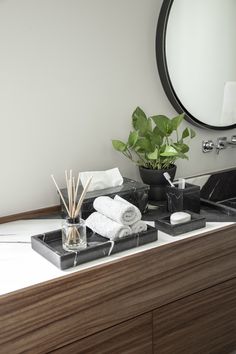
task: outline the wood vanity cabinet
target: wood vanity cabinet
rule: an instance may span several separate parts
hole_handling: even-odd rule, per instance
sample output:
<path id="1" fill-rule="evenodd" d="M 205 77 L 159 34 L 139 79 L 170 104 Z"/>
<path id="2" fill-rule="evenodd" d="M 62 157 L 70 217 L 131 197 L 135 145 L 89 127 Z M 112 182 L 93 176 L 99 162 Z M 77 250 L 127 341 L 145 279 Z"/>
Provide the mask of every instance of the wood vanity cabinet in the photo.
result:
<path id="1" fill-rule="evenodd" d="M 90 354 L 94 353 L 101 354 L 150 354 L 152 353 L 152 312 L 139 316 L 134 319 L 129 320 L 105 330 L 70 344 L 53 352 L 53 353 L 64 354 L 77 353 Z"/>
<path id="2" fill-rule="evenodd" d="M 227 354 L 232 353 L 236 346 L 236 278 L 187 297 L 164 306 L 154 311 L 153 318 L 154 353 L 161 354 L 168 354 L 172 353 L 179 354 L 212 353 Z"/>
<path id="3" fill-rule="evenodd" d="M 0 297 L 0 353 L 44 353 L 53 352 L 57 353 L 126 354 L 166 353 L 171 354 L 213 353 L 218 354 L 229 353 L 236 349 L 236 226 L 231 226 L 223 229 L 196 236 L 148 250 L 101 265 L 11 293 Z"/>

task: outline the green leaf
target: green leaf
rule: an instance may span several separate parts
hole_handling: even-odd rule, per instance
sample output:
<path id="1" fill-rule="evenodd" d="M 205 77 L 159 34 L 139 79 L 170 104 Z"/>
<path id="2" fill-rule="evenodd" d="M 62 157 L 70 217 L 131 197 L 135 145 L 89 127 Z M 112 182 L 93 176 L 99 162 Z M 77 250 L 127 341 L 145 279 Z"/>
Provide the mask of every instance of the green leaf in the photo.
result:
<path id="1" fill-rule="evenodd" d="M 152 132 L 152 122 L 151 118 L 148 118 L 147 123 L 147 130 L 150 132 Z"/>
<path id="2" fill-rule="evenodd" d="M 196 132 L 191 128 L 190 129 L 190 137 L 191 139 L 195 137 L 196 136 Z"/>
<path id="3" fill-rule="evenodd" d="M 163 115 L 156 115 L 158 116 L 153 116 L 151 117 L 158 128 L 164 136 L 169 136 L 173 131 L 171 120 L 167 117 Z"/>
<path id="4" fill-rule="evenodd" d="M 132 116 L 132 122 L 134 129 L 138 131 L 142 134 L 146 132 L 147 128 L 147 119 L 146 115 L 140 107 L 137 107 L 133 113 Z"/>
<path id="5" fill-rule="evenodd" d="M 185 144 L 182 144 L 181 147 L 181 152 L 183 153 L 187 153 L 189 150 L 189 146 Z"/>
<path id="6" fill-rule="evenodd" d="M 178 151 L 172 146 L 168 145 L 166 145 L 164 152 L 163 152 L 159 155 L 164 156 L 176 156 L 178 155 Z"/>
<path id="7" fill-rule="evenodd" d="M 184 113 L 183 113 L 179 115 L 173 118 L 172 118 L 171 122 L 172 126 L 172 129 L 176 131 L 180 125 L 184 118 Z"/>
<path id="8" fill-rule="evenodd" d="M 138 139 L 138 132 L 136 131 L 132 131 L 134 132 L 130 132 L 128 140 L 128 143 L 129 147 L 132 147 L 130 148 L 134 147 Z"/>
<path id="9" fill-rule="evenodd" d="M 134 120 L 133 121 L 133 126 L 136 131 L 139 131 L 140 135 L 144 134 L 146 132 L 147 128 L 147 121 L 140 117 Z"/>
<path id="10" fill-rule="evenodd" d="M 161 146 L 163 143 L 163 139 L 162 132 L 160 135 L 160 131 L 158 127 L 155 127 L 153 131 L 152 137 L 151 139 L 152 143 L 153 143 L 158 146 Z"/>
<path id="11" fill-rule="evenodd" d="M 185 128 L 182 134 L 182 139 L 184 139 L 189 136 L 189 129 L 187 128 Z"/>
<path id="12" fill-rule="evenodd" d="M 155 147 L 151 144 L 150 139 L 149 141 L 146 137 L 142 137 L 137 140 L 135 148 L 136 150 L 137 151 L 145 153 L 148 153 L 153 151 Z"/>
<path id="13" fill-rule="evenodd" d="M 119 140 L 112 140 L 112 144 L 115 150 L 120 151 L 118 152 L 123 152 L 127 150 L 127 145 L 121 141 Z"/>
<path id="14" fill-rule="evenodd" d="M 183 159 L 187 159 L 188 161 L 188 156 L 186 154 L 179 152 L 178 157 L 179 158 Z"/>
<path id="15" fill-rule="evenodd" d="M 190 128 L 185 128 L 182 133 L 178 134 L 178 129 L 184 118 L 184 114 L 181 114 L 171 119 L 163 115 L 156 115 L 151 117 L 147 117 L 144 111 L 139 107 L 137 107 L 132 114 L 132 121 L 134 130 L 130 132 L 127 143 L 117 140 L 112 140 L 112 142 L 114 149 L 122 153 L 137 164 L 152 169 L 166 168 L 176 161 L 179 158 L 186 159 L 188 158 L 186 154 L 189 150 L 188 144 L 184 144 L 184 139 L 188 137 L 192 138 L 196 135 L 194 130 Z M 133 159 L 132 152 L 135 152 L 135 159 Z M 176 135 L 171 133 L 176 132 Z"/>
<path id="16" fill-rule="evenodd" d="M 189 150 L 189 146 L 187 144 L 181 143 L 177 143 L 173 144 L 175 149 L 179 152 L 184 153 L 188 152 Z"/>
<path id="17" fill-rule="evenodd" d="M 196 135 L 195 131 L 191 128 L 185 128 L 185 129 L 182 134 L 182 139 L 186 138 L 186 137 L 190 136 L 191 139 L 195 137 Z"/>
<path id="18" fill-rule="evenodd" d="M 138 106 L 134 111 L 132 115 L 133 118 L 137 118 L 141 117 L 146 119 L 147 121 L 147 117 L 144 111 Z"/>
<path id="19" fill-rule="evenodd" d="M 158 156 L 158 149 L 156 149 L 152 152 L 147 154 L 148 159 L 152 160 L 156 160 Z"/>

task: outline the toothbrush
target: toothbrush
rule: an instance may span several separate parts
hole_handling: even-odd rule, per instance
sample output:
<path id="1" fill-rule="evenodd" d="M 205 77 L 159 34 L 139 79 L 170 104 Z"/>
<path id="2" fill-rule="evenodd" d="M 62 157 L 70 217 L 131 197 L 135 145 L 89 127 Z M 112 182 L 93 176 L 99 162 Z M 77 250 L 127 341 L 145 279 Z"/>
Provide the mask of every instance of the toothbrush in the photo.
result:
<path id="1" fill-rule="evenodd" d="M 171 187 L 175 187 L 173 183 L 171 182 L 171 178 L 168 172 L 164 172 L 163 174 L 165 178 L 169 183 L 171 186 Z"/>
<path id="2" fill-rule="evenodd" d="M 178 183 L 178 188 L 181 189 L 185 189 L 185 179 L 183 178 L 179 178 Z"/>

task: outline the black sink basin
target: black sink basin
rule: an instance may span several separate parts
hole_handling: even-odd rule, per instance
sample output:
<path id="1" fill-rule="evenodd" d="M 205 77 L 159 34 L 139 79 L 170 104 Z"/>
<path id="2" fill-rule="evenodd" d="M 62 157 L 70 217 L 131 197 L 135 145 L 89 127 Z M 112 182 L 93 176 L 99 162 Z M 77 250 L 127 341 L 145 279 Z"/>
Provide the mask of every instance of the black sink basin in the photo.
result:
<path id="1" fill-rule="evenodd" d="M 204 203 L 212 206 L 219 210 L 228 215 L 236 215 L 236 171 L 235 169 L 229 170 L 216 173 L 211 175 L 201 189 L 201 199 Z"/>
<path id="2" fill-rule="evenodd" d="M 220 202 L 221 205 L 224 205 L 234 209 L 236 209 L 236 198 L 231 198 L 233 199 L 230 199 Z"/>

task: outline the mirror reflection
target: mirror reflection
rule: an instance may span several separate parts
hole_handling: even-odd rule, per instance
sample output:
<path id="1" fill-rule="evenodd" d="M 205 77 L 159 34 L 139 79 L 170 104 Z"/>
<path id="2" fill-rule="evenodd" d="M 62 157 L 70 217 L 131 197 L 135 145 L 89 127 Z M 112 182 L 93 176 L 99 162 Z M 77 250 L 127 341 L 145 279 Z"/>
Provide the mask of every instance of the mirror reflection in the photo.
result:
<path id="1" fill-rule="evenodd" d="M 211 127 L 231 127 L 236 124 L 236 43 L 235 39 L 236 27 L 235 19 L 236 7 L 236 0 L 176 0 L 170 2 L 170 8 L 166 26 L 165 41 L 166 66 L 173 92 L 184 109 L 191 116 L 199 122 Z"/>

